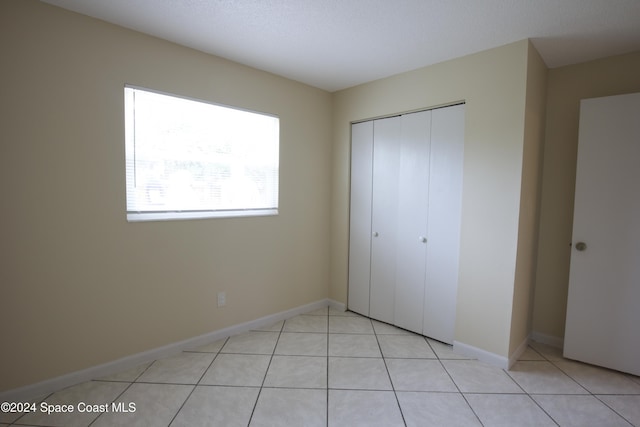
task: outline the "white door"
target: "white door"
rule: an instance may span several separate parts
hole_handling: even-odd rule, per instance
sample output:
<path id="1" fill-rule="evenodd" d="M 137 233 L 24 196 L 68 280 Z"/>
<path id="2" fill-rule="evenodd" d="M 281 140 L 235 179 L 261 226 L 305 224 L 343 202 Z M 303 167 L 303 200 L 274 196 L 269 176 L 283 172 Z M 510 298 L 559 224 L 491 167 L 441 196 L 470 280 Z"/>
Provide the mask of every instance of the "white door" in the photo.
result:
<path id="1" fill-rule="evenodd" d="M 371 270 L 370 293 L 370 317 L 389 323 L 394 323 L 395 276 L 396 272 L 396 248 L 397 198 L 400 155 L 400 116 L 374 120 L 373 179 L 371 230 Z"/>
<path id="2" fill-rule="evenodd" d="M 370 273 L 371 249 L 371 210 L 372 188 L 373 150 L 373 121 L 352 124 L 351 173 L 350 219 L 349 262 L 349 281 L 348 304 L 349 309 L 369 317 Z"/>
<path id="3" fill-rule="evenodd" d="M 581 105 L 571 264 L 564 348 L 565 357 L 630 373 L 640 376 L 640 242 L 640 94 L 582 100 Z"/>
<path id="4" fill-rule="evenodd" d="M 431 169 L 429 187 L 428 232 L 423 334 L 449 344 L 453 344 L 455 328 L 458 281 L 463 178 L 465 104 L 432 110 L 431 145 L 430 159 Z"/>
<path id="5" fill-rule="evenodd" d="M 401 116 L 401 140 L 399 173 L 397 193 L 397 252 L 394 324 L 411 331 L 422 334 L 424 308 L 423 304 L 425 280 L 427 241 L 427 211 L 429 203 L 430 147 L 431 121 L 431 111 L 424 111 Z"/>

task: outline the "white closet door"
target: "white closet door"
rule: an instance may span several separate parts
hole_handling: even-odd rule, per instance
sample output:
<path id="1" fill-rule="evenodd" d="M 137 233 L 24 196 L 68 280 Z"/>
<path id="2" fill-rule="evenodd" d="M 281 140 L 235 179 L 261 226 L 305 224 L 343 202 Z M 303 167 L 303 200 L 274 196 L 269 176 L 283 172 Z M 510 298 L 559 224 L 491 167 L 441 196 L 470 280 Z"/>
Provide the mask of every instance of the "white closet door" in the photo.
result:
<path id="1" fill-rule="evenodd" d="M 371 226 L 373 150 L 373 121 L 353 124 L 352 126 L 351 169 L 350 221 L 349 260 L 349 281 L 348 304 L 349 309 L 369 317 L 370 273 L 371 249 Z"/>
<path id="2" fill-rule="evenodd" d="M 640 270 L 640 137 L 640 93 L 583 100 L 581 103 L 572 246 L 564 350 L 565 357 L 630 373 L 640 375 Z"/>
<path id="3" fill-rule="evenodd" d="M 428 199 L 431 110 L 401 116 L 401 139 L 399 175 L 397 194 L 398 201 L 397 234 L 397 259 L 395 301 L 395 325 L 419 333 L 423 331 L 423 302 L 425 286 L 425 269 L 427 245 L 427 217 Z"/>
<path id="4" fill-rule="evenodd" d="M 464 104 L 450 107 L 432 110 L 431 145 L 430 159 L 431 169 L 429 186 L 428 235 L 423 334 L 449 344 L 453 344 L 455 325 L 457 298 L 461 211 L 464 146 Z"/>
<path id="5" fill-rule="evenodd" d="M 397 195 L 400 152 L 399 138 L 400 134 L 400 117 L 393 117 L 374 121 L 373 180 L 372 207 L 372 217 L 370 303 L 370 317 L 389 323 L 394 323 L 394 311 L 396 256 Z"/>

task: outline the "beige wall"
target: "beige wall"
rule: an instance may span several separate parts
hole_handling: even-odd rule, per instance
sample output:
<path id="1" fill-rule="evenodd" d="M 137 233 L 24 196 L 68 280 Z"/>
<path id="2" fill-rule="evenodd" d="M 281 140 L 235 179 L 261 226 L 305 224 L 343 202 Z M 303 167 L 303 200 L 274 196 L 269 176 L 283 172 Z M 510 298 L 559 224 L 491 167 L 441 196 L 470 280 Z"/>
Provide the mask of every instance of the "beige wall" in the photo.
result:
<path id="1" fill-rule="evenodd" d="M 366 84 L 335 93 L 333 119 L 334 131 L 332 205 L 332 236 L 330 298 L 347 303 L 348 249 L 348 226 L 350 122 L 461 101 L 466 101 L 464 178 L 459 287 L 455 340 L 504 357 L 510 354 L 510 334 L 520 213 L 528 55 L 531 47 L 527 40 Z"/>
<path id="2" fill-rule="evenodd" d="M 522 186 L 520 202 L 520 214 L 513 302 L 511 325 L 509 354 L 512 355 L 517 351 L 519 346 L 527 342 L 531 331 L 531 325 L 533 298 L 535 283 L 535 271 L 537 259 L 538 233 L 541 191 L 542 155 L 543 155 L 547 68 L 536 49 L 530 46 L 527 73 L 527 92 L 525 116 Z"/>
<path id="3" fill-rule="evenodd" d="M 578 137 L 579 103 L 580 99 L 636 92 L 640 92 L 640 52 L 549 70 L 547 90 L 547 107 L 540 231 L 536 287 L 534 305 L 533 331 L 549 337 L 563 339 L 565 322 L 570 260 L 575 179 Z"/>
<path id="4" fill-rule="evenodd" d="M 326 298 L 329 276 L 331 124 L 331 97 L 329 93 L 32 0 L 3 0 L 0 4 L 0 50 L 3 54 L 0 70 L 0 171 L 2 188 L 0 294 L 0 392 L 33 383 Z M 125 187 L 123 87 L 125 83 L 278 115 L 281 120 L 280 215 L 273 217 L 130 223 L 125 219 Z M 216 292 L 227 291 L 227 307 L 216 308 Z"/>

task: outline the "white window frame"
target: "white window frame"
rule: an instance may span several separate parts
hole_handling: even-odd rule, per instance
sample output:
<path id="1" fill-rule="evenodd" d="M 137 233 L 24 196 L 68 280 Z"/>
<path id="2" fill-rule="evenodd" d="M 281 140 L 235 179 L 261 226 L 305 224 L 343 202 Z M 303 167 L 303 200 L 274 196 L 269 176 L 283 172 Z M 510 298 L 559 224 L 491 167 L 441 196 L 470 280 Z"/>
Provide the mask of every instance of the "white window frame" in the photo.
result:
<path id="1" fill-rule="evenodd" d="M 125 139 L 127 218 L 128 222 L 234 217 L 268 216 L 278 214 L 279 196 L 279 118 L 274 115 L 242 109 L 125 84 Z M 172 176 L 186 175 L 188 179 L 182 183 L 191 197 L 191 203 L 176 190 L 172 194 L 177 195 L 169 201 L 165 164 L 175 164 L 181 161 L 201 163 L 211 168 L 213 163 L 223 171 L 221 177 L 213 178 L 191 173 L 188 169 L 171 169 Z M 194 154 L 193 149 L 197 141 L 196 131 L 181 133 L 183 129 L 193 129 L 201 124 L 203 130 L 198 134 L 202 140 L 204 132 L 208 132 L 204 140 L 211 138 L 212 144 L 205 146 L 207 154 Z M 168 119 L 157 119 L 163 114 L 158 106 L 169 100 L 175 100 L 182 108 Z M 153 205 L 148 195 L 150 186 L 151 174 L 162 175 L 161 184 L 156 183 L 162 196 L 156 199 L 157 205 Z M 220 126 L 210 125 L 208 116 L 198 116 L 202 112 L 225 115 L 226 119 L 216 122 Z M 161 164 L 160 172 L 153 172 L 152 166 L 143 166 L 152 162 L 152 156 L 154 164 Z M 192 189 L 196 179 L 200 186 L 208 186 L 199 192 Z M 158 101 L 154 103 L 142 104 L 141 96 Z M 148 116 L 141 113 L 140 108 L 155 109 Z M 226 128 L 226 123 L 235 123 L 236 119 L 242 120 L 238 126 Z M 141 117 L 153 117 L 159 129 L 151 129 L 153 121 Z M 144 129 L 153 130 L 152 137 L 144 137 Z M 259 143 L 252 146 L 244 143 L 257 138 Z M 187 108 L 195 107 L 194 114 L 186 114 Z M 223 127 L 226 133 L 224 137 L 216 134 Z M 174 118 L 185 116 L 185 124 Z M 253 177 L 249 178 L 246 170 L 253 170 Z M 220 151 L 223 138 L 225 152 Z M 135 94 L 141 94 L 136 105 Z M 145 142 L 163 140 L 156 144 Z M 246 120 L 254 124 L 246 126 Z M 139 109 L 137 119 L 135 107 Z"/>

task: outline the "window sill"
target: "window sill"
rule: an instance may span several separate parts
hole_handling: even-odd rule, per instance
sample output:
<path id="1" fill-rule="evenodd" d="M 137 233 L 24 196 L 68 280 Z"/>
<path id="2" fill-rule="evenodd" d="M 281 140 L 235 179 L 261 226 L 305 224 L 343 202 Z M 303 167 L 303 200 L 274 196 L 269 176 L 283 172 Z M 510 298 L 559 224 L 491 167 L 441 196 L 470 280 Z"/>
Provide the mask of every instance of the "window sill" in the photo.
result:
<path id="1" fill-rule="evenodd" d="M 200 211 L 184 211 L 162 212 L 127 212 L 127 222 L 165 221 L 176 220 L 188 220 L 197 219 L 220 218 L 246 217 L 267 216 L 274 216 L 278 215 L 278 208 L 270 209 L 258 209 L 236 210 Z"/>

